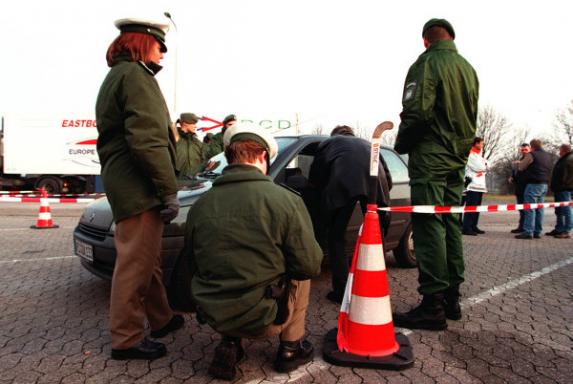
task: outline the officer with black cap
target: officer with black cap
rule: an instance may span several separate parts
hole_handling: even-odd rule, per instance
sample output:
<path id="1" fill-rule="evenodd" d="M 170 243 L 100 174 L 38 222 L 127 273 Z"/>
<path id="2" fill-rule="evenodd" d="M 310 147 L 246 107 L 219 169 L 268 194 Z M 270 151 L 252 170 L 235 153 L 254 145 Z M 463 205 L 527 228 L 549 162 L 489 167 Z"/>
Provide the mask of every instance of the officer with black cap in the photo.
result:
<path id="1" fill-rule="evenodd" d="M 236 115 L 230 114 L 225 117 L 222 123 L 222 127 L 220 132 L 216 134 L 211 138 L 211 142 L 209 146 L 205 152 L 205 156 L 206 160 L 207 160 L 219 153 L 223 152 L 224 148 L 223 141 L 223 137 L 226 130 L 234 126 L 237 121 Z"/>
<path id="2" fill-rule="evenodd" d="M 204 159 L 204 145 L 202 141 L 197 138 L 196 131 L 197 124 L 200 118 L 193 113 L 182 113 L 178 119 L 179 125 L 178 129 L 177 152 L 177 157 L 176 168 L 178 172 L 179 179 L 186 180 L 193 177 L 200 169 Z"/>
<path id="3" fill-rule="evenodd" d="M 169 25 L 160 22 L 129 18 L 115 21 L 120 34 L 109 46 L 106 57 L 110 70 L 100 88 L 96 103 L 96 117 L 99 136 L 97 146 L 103 183 L 116 225 L 114 239 L 117 254 L 111 289 L 110 322 L 112 345 L 111 356 L 115 359 L 156 359 L 166 354 L 165 344 L 147 339 L 144 334 L 146 319 L 151 329 L 150 337 L 159 338 L 183 326 L 183 317 L 174 314 L 168 303 L 163 281 L 160 252 L 163 227 L 177 216 L 179 208 L 175 170 L 175 141 L 165 100 L 154 76 L 161 68 L 160 63 L 166 50 L 165 37 Z"/>
<path id="4" fill-rule="evenodd" d="M 395 148 L 401 154 L 409 154 L 409 171 L 411 190 L 412 205 L 459 205 L 464 184 L 464 170 L 475 133 L 478 108 L 479 83 L 475 70 L 458 52 L 454 43 L 455 30 L 446 19 L 431 19 L 423 27 L 422 35 L 426 50 L 409 69 L 405 83 L 402 101 L 403 107 Z M 446 318 L 456 320 L 461 318 L 459 285 L 464 281 L 464 264 L 461 231 L 458 214 L 414 214 L 412 218 L 414 242 L 419 273 L 419 293 L 423 295 L 422 304 L 407 313 L 394 315 L 394 324 L 401 327 L 439 330 L 447 327 Z"/>

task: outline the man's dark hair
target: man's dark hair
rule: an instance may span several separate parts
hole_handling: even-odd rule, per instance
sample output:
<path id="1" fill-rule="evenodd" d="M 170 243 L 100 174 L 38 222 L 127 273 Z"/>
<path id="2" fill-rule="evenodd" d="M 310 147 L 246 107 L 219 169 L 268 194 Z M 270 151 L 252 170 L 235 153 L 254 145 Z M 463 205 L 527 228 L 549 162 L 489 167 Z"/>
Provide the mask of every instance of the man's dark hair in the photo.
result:
<path id="1" fill-rule="evenodd" d="M 354 136 L 354 132 L 352 128 L 346 125 L 337 125 L 331 132 L 330 136 L 341 135 Z"/>
<path id="2" fill-rule="evenodd" d="M 475 137 L 473 140 L 473 141 L 472 145 L 476 146 L 475 145 L 484 141 L 484 139 L 480 137 Z"/>
<path id="3" fill-rule="evenodd" d="M 528 143 L 523 143 L 519 146 L 524 147 L 528 147 L 531 145 Z"/>
<path id="4" fill-rule="evenodd" d="M 542 140 L 538 139 L 534 139 L 530 141 L 531 148 L 537 150 L 542 148 L 543 144 Z"/>
<path id="5" fill-rule="evenodd" d="M 434 27 L 430 27 L 425 33 L 424 36 L 428 41 L 431 44 L 441 40 L 453 40 L 453 38 L 446 29 L 440 26 L 432 26 Z"/>

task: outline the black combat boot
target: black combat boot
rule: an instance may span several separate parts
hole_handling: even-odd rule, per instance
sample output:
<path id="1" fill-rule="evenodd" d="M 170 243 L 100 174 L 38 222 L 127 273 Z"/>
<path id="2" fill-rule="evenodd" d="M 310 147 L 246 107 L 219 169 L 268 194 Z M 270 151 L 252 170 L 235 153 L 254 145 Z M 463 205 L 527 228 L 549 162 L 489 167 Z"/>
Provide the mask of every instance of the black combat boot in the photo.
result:
<path id="1" fill-rule="evenodd" d="M 445 314 L 448 319 L 453 320 L 460 320 L 461 316 L 460 297 L 459 286 L 455 286 L 447 289 L 445 292 L 444 300 L 445 304 Z"/>
<path id="2" fill-rule="evenodd" d="M 314 350 L 312 345 L 308 340 L 300 341 L 301 340 L 293 342 L 281 341 L 274 364 L 274 368 L 278 372 L 284 373 L 289 372 L 295 369 L 299 366 L 312 360 Z"/>
<path id="3" fill-rule="evenodd" d="M 393 321 L 395 326 L 412 329 L 443 330 L 447 328 L 446 316 L 444 306 L 444 293 L 437 293 L 424 295 L 420 305 L 406 313 L 399 313 L 393 314 Z"/>
<path id="4" fill-rule="evenodd" d="M 244 356 L 244 351 L 241 344 L 241 339 L 235 337 L 223 336 L 223 338 L 219 345 L 215 349 L 215 354 L 208 371 L 210 374 L 216 378 L 226 380 L 234 380 L 236 375 L 236 365 Z"/>

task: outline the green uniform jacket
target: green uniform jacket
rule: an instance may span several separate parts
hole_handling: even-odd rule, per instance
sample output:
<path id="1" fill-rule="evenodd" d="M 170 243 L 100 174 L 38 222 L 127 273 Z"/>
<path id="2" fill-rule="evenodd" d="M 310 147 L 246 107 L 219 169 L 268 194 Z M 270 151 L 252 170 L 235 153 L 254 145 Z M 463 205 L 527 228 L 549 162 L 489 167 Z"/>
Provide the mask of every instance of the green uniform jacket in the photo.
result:
<path id="1" fill-rule="evenodd" d="M 180 138 L 177 144 L 176 150 L 177 154 L 176 168 L 180 176 L 178 177 L 191 176 L 200 170 L 202 164 L 204 159 L 203 156 L 203 143 L 199 140 L 195 134 L 180 133 Z"/>
<path id="2" fill-rule="evenodd" d="M 314 237 L 311 221 L 305 205 L 299 196 L 275 184 L 255 167 L 247 165 L 230 165 L 225 168 L 222 176 L 216 179 L 211 190 L 201 197 L 189 211 L 187 221 L 185 255 L 190 258 L 192 274 L 192 294 L 199 311 L 216 331 L 223 333 L 239 330 L 243 333 L 255 335 L 274 321 L 277 313 L 277 303 L 275 299 L 265 298 L 265 287 L 277 282 L 283 275 L 291 279 L 305 280 L 319 275 L 322 256 L 322 252 Z"/>
<path id="3" fill-rule="evenodd" d="M 417 60 L 410 68 L 405 82 L 401 120 L 395 146 L 397 153 L 409 153 L 409 168 L 411 183 L 424 182 L 442 178 L 455 169 L 460 169 L 465 166 L 475 133 L 478 107 L 479 82 L 475 71 L 471 65 L 459 54 L 453 41 L 443 40 L 432 44 Z"/>
<path id="4" fill-rule="evenodd" d="M 224 133 L 223 132 L 219 132 L 213 136 L 211 141 L 205 151 L 204 156 L 205 160 L 209 160 L 212 157 L 222 152 L 223 152 L 224 148 L 223 141 L 223 137 Z"/>
<path id="5" fill-rule="evenodd" d="M 96 103 L 96 115 L 98 134 L 97 148 L 101 166 L 101 174 L 107 196 L 116 222 L 161 205 L 165 196 L 177 193 L 177 185 L 174 168 L 175 162 L 175 140 L 170 127 L 170 118 L 166 104 L 152 70 L 141 62 L 118 60 L 112 67 L 100 88 Z"/>

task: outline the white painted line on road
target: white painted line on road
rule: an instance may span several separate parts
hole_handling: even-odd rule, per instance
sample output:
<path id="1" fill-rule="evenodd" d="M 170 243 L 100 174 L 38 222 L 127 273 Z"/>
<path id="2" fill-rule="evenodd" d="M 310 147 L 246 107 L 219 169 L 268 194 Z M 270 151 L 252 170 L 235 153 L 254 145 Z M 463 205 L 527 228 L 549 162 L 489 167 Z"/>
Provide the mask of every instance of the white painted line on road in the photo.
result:
<path id="1" fill-rule="evenodd" d="M 546 267 L 538 271 L 528 274 L 504 284 L 496 286 L 489 290 L 462 301 L 461 308 L 467 308 L 515 288 L 568 265 L 573 264 L 573 257 L 572 257 Z M 316 357 L 312 362 L 301 367 L 289 374 L 289 378 L 285 383 L 297 381 L 309 374 L 315 369 L 319 371 L 329 368 L 331 365 L 323 360 L 321 357 Z M 269 378 L 252 380 L 246 383 L 251 384 L 265 382 L 280 382 L 284 378 L 284 374 L 277 374 Z M 412 330 L 403 328 L 395 327 L 396 331 L 400 332 L 407 336 L 414 333 Z"/>
<path id="2" fill-rule="evenodd" d="M 573 257 L 559 262 L 546 267 L 538 271 L 528 274 L 504 284 L 494 287 L 489 290 L 462 301 L 461 306 L 463 308 L 470 307 L 515 288 L 521 285 L 532 281 L 542 276 L 552 272 L 573 263 Z"/>
<path id="3" fill-rule="evenodd" d="M 4 261 L 0 261 L 0 264 L 13 263 L 23 262 L 42 261 L 48 261 L 55 260 L 72 258 L 76 258 L 78 256 L 61 256 L 59 257 L 38 258 L 26 259 L 17 259 Z"/>

